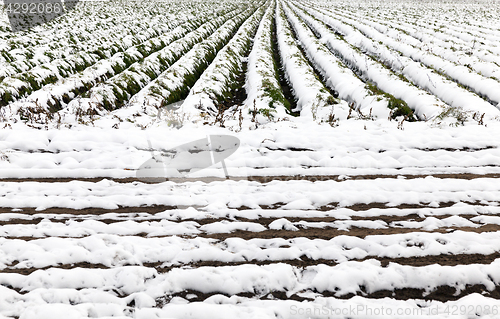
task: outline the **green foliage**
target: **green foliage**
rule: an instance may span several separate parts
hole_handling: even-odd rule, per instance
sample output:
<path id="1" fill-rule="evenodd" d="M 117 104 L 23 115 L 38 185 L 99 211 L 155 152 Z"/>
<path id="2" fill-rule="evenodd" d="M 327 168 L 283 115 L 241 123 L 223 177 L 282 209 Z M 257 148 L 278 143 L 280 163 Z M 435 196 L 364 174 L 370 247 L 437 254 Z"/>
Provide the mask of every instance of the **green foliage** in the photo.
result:
<path id="1" fill-rule="evenodd" d="M 274 86 L 272 82 L 268 79 L 265 79 L 262 84 L 265 94 L 272 100 L 268 103 L 270 108 L 275 108 L 275 104 L 276 102 L 280 103 L 286 107 L 284 108 L 290 109 L 291 105 L 289 101 L 284 97 L 283 93 L 279 87 Z"/>
<path id="2" fill-rule="evenodd" d="M 414 115 L 413 110 L 409 107 L 407 103 L 401 99 L 399 99 L 390 94 L 383 91 L 375 85 L 367 81 L 366 88 L 369 90 L 375 95 L 379 95 L 385 97 L 388 101 L 388 108 L 392 110 L 391 113 L 391 118 L 395 119 L 400 116 L 404 116 L 408 121 L 413 122 L 417 120 Z"/>
<path id="3" fill-rule="evenodd" d="M 274 101 L 277 101 L 283 104 L 290 114 L 294 116 L 298 116 L 301 114 L 298 112 L 292 112 L 292 109 L 296 106 L 291 103 L 296 104 L 295 100 L 291 93 L 292 90 L 285 78 L 285 75 L 281 63 L 281 57 L 280 59 L 278 44 L 276 30 L 276 19 L 273 14 L 271 25 L 271 46 L 270 50 L 273 58 L 274 75 L 276 79 L 280 84 L 280 87 L 276 87 L 269 81 L 263 84 L 264 90 L 272 100 L 270 107 L 274 107 Z M 284 95 L 288 92 L 287 96 Z"/>
<path id="4" fill-rule="evenodd" d="M 5 91 L 3 95 L 1 95 L 0 103 L 0 107 L 3 106 L 5 106 L 13 99 L 12 94 L 10 91 Z"/>
<path id="5" fill-rule="evenodd" d="M 272 121 L 274 118 L 273 112 L 274 113 L 278 112 L 273 108 L 261 108 L 257 111 L 260 115 L 261 114 L 266 117 L 269 121 Z"/>
<path id="6" fill-rule="evenodd" d="M 462 107 L 454 107 L 450 106 L 446 108 L 435 118 L 438 120 L 443 120 L 447 118 L 451 118 L 455 119 L 455 122 L 450 124 L 452 126 L 463 126 L 467 120 L 468 119 L 468 115 L 466 111 L 464 111 Z M 482 118 L 481 121 L 482 123 Z"/>
<path id="7" fill-rule="evenodd" d="M 327 105 L 331 105 L 338 104 L 338 101 L 331 95 L 330 94 L 327 98 L 326 103 Z"/>
<path id="8" fill-rule="evenodd" d="M 388 105 L 388 107 L 392 110 L 391 115 L 393 119 L 398 118 L 396 117 L 402 116 L 407 117 L 407 121 L 413 122 L 417 120 L 414 116 L 413 110 L 408 106 L 406 102 L 400 99 L 398 99 L 393 96 L 389 94 L 386 94 L 385 97 L 389 100 Z"/>

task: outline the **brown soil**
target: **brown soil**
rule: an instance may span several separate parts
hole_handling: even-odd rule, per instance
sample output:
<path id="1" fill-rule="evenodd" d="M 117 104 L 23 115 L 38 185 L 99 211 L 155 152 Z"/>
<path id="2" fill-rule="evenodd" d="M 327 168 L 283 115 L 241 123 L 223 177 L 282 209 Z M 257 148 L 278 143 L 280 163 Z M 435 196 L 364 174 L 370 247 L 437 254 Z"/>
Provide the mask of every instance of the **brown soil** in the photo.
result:
<path id="1" fill-rule="evenodd" d="M 305 237 L 311 239 L 323 239 L 328 240 L 335 237 L 343 235 L 354 236 L 361 238 L 372 235 L 385 235 L 418 232 L 424 232 L 431 233 L 436 232 L 443 233 L 447 233 L 459 230 L 463 231 L 480 233 L 485 232 L 491 232 L 500 231 L 500 225 L 488 224 L 477 228 L 471 227 L 450 227 L 437 229 L 432 231 L 428 231 L 420 229 L 406 228 L 397 228 L 375 229 L 352 227 L 347 231 L 330 228 L 316 228 L 302 229 L 298 231 L 278 230 L 267 230 L 259 232 L 243 231 L 237 231 L 230 233 L 202 234 L 197 236 L 223 240 L 236 237 L 241 238 L 246 240 L 254 238 L 262 238 L 266 239 L 277 238 L 292 239 L 290 238 Z"/>
<path id="2" fill-rule="evenodd" d="M 366 216 L 353 216 L 349 219 L 340 219 L 333 217 L 283 217 L 293 223 L 296 223 L 301 221 L 308 222 L 324 222 L 328 223 L 337 221 L 356 220 L 365 220 L 382 221 L 388 224 L 393 222 L 410 221 L 421 222 L 427 217 L 432 217 L 438 219 L 445 219 L 454 215 L 430 215 L 422 217 L 416 214 L 411 213 L 407 215 L 381 215 L 365 217 Z M 252 222 L 266 226 L 281 217 L 272 218 L 268 217 L 268 218 L 261 217 L 257 219 L 251 219 L 238 217 L 233 219 L 225 218 L 219 218 L 189 219 L 175 220 L 178 222 L 195 222 L 201 225 L 209 224 L 216 221 L 241 222 Z M 43 218 L 39 217 L 31 219 L 20 219 L 16 218 L 7 220 L 0 221 L 0 226 L 7 225 L 26 224 L 24 225 L 30 224 L 34 225 L 40 223 L 42 220 L 47 219 L 55 223 L 64 223 L 69 220 L 74 221 L 83 221 L 89 218 L 80 217 L 76 214 L 72 214 L 77 216 L 69 218 L 64 217 L 52 218 Z M 97 218 L 94 220 L 107 224 L 111 224 L 126 221 L 129 219 L 123 217 L 118 219 L 101 219 Z M 145 217 L 137 220 L 139 222 L 148 222 L 161 221 L 161 218 L 149 217 Z M 477 215 L 460 215 L 463 218 L 468 219 L 479 216 Z M 138 210 L 138 208 L 131 207 L 130 209 Z"/>
<path id="3" fill-rule="evenodd" d="M 473 264 L 489 264 L 500 257 L 500 251 L 489 255 L 475 254 L 443 255 L 425 256 L 420 257 L 398 258 L 394 258 L 371 256 L 361 259 L 353 259 L 356 261 L 373 260 L 377 260 L 381 262 L 382 267 L 387 267 L 390 263 L 394 263 L 417 267 L 421 267 L 436 264 L 443 266 L 451 266 Z M 287 260 L 268 260 L 262 261 L 254 260 L 239 262 L 204 261 L 186 264 L 167 266 L 162 266 L 164 262 L 144 263 L 142 266 L 156 269 L 159 273 L 165 273 L 175 268 L 187 266 L 191 268 L 208 267 L 212 267 L 235 266 L 247 264 L 260 265 L 265 265 L 281 263 L 303 268 L 322 264 L 332 266 L 338 265 L 337 261 L 324 259 L 312 259 L 302 254 L 301 259 Z M 110 267 L 100 264 L 95 264 L 84 262 L 69 264 L 59 264 L 55 266 L 51 266 L 39 268 L 14 268 L 18 263 L 11 264 L 8 268 L 0 271 L 0 273 L 15 273 L 23 275 L 28 275 L 38 270 L 44 270 L 53 268 L 62 269 L 84 268 L 89 269 L 109 269 Z M 137 265 L 124 265 L 127 266 L 139 266 Z"/>
<path id="4" fill-rule="evenodd" d="M 340 299 L 349 299 L 355 296 L 362 296 L 366 298 L 378 299 L 385 298 L 392 298 L 398 300 L 418 299 L 429 300 L 435 300 L 443 302 L 453 300 L 457 300 L 464 296 L 474 293 L 482 294 L 483 296 L 495 299 L 500 299 L 500 286 L 496 286 L 492 291 L 487 290 L 484 285 L 469 285 L 463 290 L 458 292 L 456 288 L 448 286 L 439 286 L 431 292 L 427 293 L 422 289 L 409 288 L 395 289 L 394 291 L 384 290 L 371 293 L 367 293 L 363 290 L 355 294 L 351 293 L 343 295 L 330 291 L 314 292 L 322 294 L 325 297 L 334 297 Z M 157 306 L 162 307 L 174 297 L 181 297 L 187 299 L 191 302 L 200 302 L 215 295 L 223 295 L 229 297 L 229 295 L 220 292 L 204 293 L 192 290 L 188 290 L 182 292 L 169 295 L 157 299 Z M 259 295 L 254 292 L 239 293 L 237 296 L 263 300 L 276 299 L 281 300 L 314 301 L 311 298 L 303 297 L 297 294 L 288 297 L 285 291 L 273 291 L 269 293 Z"/>
<path id="5" fill-rule="evenodd" d="M 123 214 L 138 213 L 144 213 L 155 214 L 169 210 L 173 210 L 178 208 L 177 206 L 159 205 L 154 205 L 150 206 L 121 206 L 115 209 L 91 208 L 76 209 L 56 207 L 49 208 L 42 210 L 38 210 L 32 207 L 26 207 L 21 209 L 17 209 L 10 207 L 0 207 L 0 214 L 5 213 L 13 213 L 13 212 L 32 215 L 39 214 L 55 214 L 84 215 L 99 215 L 111 213 Z M 420 204 L 402 204 L 395 206 L 387 206 L 387 203 L 374 202 L 369 204 L 356 204 L 349 206 L 341 207 L 355 211 L 366 211 L 372 209 L 385 209 L 389 208 L 402 209 L 441 208 L 454 206 L 455 202 L 443 202 L 431 207 L 424 203 Z M 319 207 L 316 211 L 331 211 L 339 208 L 338 203 L 332 203 Z M 287 204 L 280 202 L 270 205 L 260 205 L 261 209 L 271 210 L 280 208 Z M 488 206 L 479 202 L 462 202 L 470 205 L 481 206 Z M 252 210 L 248 206 L 231 207 L 238 210 Z M 26 221 L 20 221 L 23 219 L 17 219 L 22 223 L 31 223 Z M 192 206 L 196 208 L 203 208 L 196 206 Z M 353 217 L 353 219 L 358 218 L 362 217 Z M 374 218 L 370 216 L 368 219 Z"/>
<path id="6" fill-rule="evenodd" d="M 8 207 L 0 207 L 0 214 L 5 213 L 13 213 L 13 212 L 33 215 L 36 214 L 59 214 L 82 215 L 98 215 L 110 213 L 124 214 L 135 213 L 148 213 L 153 214 L 161 212 L 168 210 L 176 209 L 176 206 L 158 205 L 154 205 L 150 206 L 130 207 L 131 206 L 124 207 L 122 206 L 116 209 L 92 208 L 77 209 L 63 208 L 58 207 L 48 208 L 44 210 L 37 210 L 32 207 L 26 207 L 19 210 L 13 211 L 14 208 Z"/>
<path id="7" fill-rule="evenodd" d="M 370 180 L 387 178 L 392 179 L 403 177 L 409 179 L 425 178 L 430 176 L 441 179 L 460 179 L 469 180 L 481 178 L 500 178 L 500 174 L 491 173 L 489 174 L 474 174 L 467 173 L 463 174 L 435 174 L 423 175 L 419 174 L 411 175 L 406 174 L 396 175 L 384 175 L 380 174 L 362 175 L 349 175 L 347 180 Z M 10 178 L 0 178 L 0 182 L 31 182 L 54 183 L 64 183 L 72 181 L 79 181 L 96 183 L 104 180 L 108 180 L 119 183 L 145 182 L 135 178 L 123 178 L 100 177 L 96 178 Z M 264 183 L 275 181 L 306 180 L 314 182 L 330 180 L 341 181 L 345 178 L 339 179 L 340 175 L 291 175 L 289 176 L 260 176 L 238 177 L 231 177 L 230 180 L 246 180 Z M 203 178 L 171 178 L 168 180 L 180 183 L 194 181 L 212 182 L 217 181 L 224 181 L 224 178 L 214 177 L 207 177 Z"/>
<path id="8" fill-rule="evenodd" d="M 427 295 L 423 289 L 408 288 L 396 289 L 394 291 L 384 290 L 371 293 L 367 293 L 362 291 L 356 295 L 368 298 L 378 299 L 387 297 L 399 300 L 418 299 L 431 300 L 435 300 L 443 302 L 453 300 L 457 300 L 464 296 L 474 293 L 479 293 L 486 297 L 497 299 L 500 299 L 500 286 L 496 286 L 494 290 L 490 291 L 483 285 L 467 285 L 467 287 L 459 293 L 456 288 L 449 286 L 440 286 Z M 323 291 L 322 293 L 324 297 L 334 297 L 342 299 L 349 299 L 355 296 L 355 295 L 351 293 L 346 295 L 339 296 L 334 293 L 327 291 Z"/>
<path id="9" fill-rule="evenodd" d="M 299 229 L 298 231 L 280 230 L 267 230 L 259 232 L 245 231 L 240 230 L 229 233 L 202 233 L 194 235 L 181 235 L 181 237 L 190 238 L 194 236 L 215 239 L 222 241 L 231 238 L 240 238 L 246 240 L 257 238 L 265 239 L 280 238 L 289 239 L 301 237 L 305 237 L 311 239 L 318 239 L 329 240 L 335 237 L 344 235 L 362 238 L 373 235 L 385 235 L 409 233 L 415 232 L 436 233 L 450 233 L 455 231 L 474 232 L 479 233 L 500 231 L 500 225 L 494 224 L 487 224 L 479 227 L 452 227 L 440 228 L 433 230 L 425 230 L 418 228 L 402 228 L 395 227 L 380 229 L 372 229 L 368 228 L 352 227 L 348 230 L 339 230 L 335 228 L 315 228 Z M 6 239 L 15 239 L 28 241 L 46 238 L 50 237 L 21 237 L 5 236 Z M 169 236 L 150 236 L 146 233 L 138 233 L 125 236 L 134 236 L 156 238 L 171 237 Z M 80 238 L 82 237 L 62 236 L 58 236 L 61 238 Z"/>

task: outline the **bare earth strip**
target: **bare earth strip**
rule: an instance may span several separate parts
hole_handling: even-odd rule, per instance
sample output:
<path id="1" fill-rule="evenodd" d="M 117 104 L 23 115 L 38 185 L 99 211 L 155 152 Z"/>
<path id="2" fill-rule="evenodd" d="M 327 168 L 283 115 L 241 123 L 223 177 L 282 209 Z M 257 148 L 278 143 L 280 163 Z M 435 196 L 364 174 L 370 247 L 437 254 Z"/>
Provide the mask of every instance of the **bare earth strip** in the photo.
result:
<path id="1" fill-rule="evenodd" d="M 420 267 L 434 264 L 438 264 L 442 266 L 453 266 L 467 264 L 489 264 L 500 257 L 500 251 L 489 255 L 475 254 L 443 255 L 425 256 L 406 258 L 368 257 L 356 261 L 363 261 L 373 259 L 380 261 L 383 267 L 387 267 L 388 263 L 394 263 L 411 266 Z M 206 267 L 236 266 L 245 264 L 262 265 L 267 265 L 277 263 L 282 263 L 291 265 L 297 267 L 303 267 L 314 266 L 322 264 L 333 266 L 340 264 L 333 260 L 321 259 L 312 259 L 304 255 L 300 259 L 288 260 L 267 260 L 263 261 L 257 260 L 253 260 L 242 262 L 223 262 L 215 260 L 198 262 L 179 265 L 164 266 L 162 262 L 152 263 L 143 263 L 142 266 L 156 269 L 160 273 L 165 273 L 177 267 L 189 267 L 193 268 Z M 15 273 L 24 275 L 28 275 L 38 270 L 45 270 L 53 268 L 62 269 L 82 268 L 93 269 L 109 269 L 110 267 L 100 264 L 95 264 L 87 262 L 78 262 L 80 263 L 62 264 L 53 267 L 31 268 L 16 268 L 17 262 L 0 271 L 4 273 Z M 124 265 L 127 266 L 138 266 L 136 265 Z"/>
<path id="2" fill-rule="evenodd" d="M 281 176 L 260 176 L 238 177 L 232 177 L 229 179 L 236 181 L 244 180 L 255 181 L 261 183 L 266 183 L 274 181 L 281 181 L 302 180 L 314 182 L 317 181 L 325 181 L 329 180 L 342 181 L 347 179 L 360 180 L 370 180 L 387 178 L 388 179 L 404 178 L 409 179 L 425 178 L 430 176 L 435 178 L 444 179 L 448 179 L 471 180 L 481 178 L 500 178 L 500 174 L 491 173 L 487 174 L 474 174 L 467 173 L 463 174 L 447 174 L 409 175 L 405 174 L 399 175 L 385 175 L 381 174 L 365 175 L 303 175 Z M 0 178 L 0 182 L 28 182 L 51 183 L 64 183 L 72 181 L 79 181 L 95 183 L 105 180 L 109 180 L 118 183 L 147 182 L 136 178 L 122 178 L 103 177 L 99 178 L 14 178 Z M 224 178 L 212 177 L 205 177 L 201 178 L 170 178 L 169 180 L 177 183 L 192 182 L 197 182 L 199 181 L 208 183 L 218 181 L 224 181 Z"/>

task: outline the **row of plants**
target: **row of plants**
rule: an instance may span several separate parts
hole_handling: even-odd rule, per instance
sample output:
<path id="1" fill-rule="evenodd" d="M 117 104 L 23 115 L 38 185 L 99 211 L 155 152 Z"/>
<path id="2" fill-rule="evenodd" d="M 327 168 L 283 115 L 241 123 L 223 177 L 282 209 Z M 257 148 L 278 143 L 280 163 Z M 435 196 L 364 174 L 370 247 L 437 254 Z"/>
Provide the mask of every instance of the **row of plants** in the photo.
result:
<path id="1" fill-rule="evenodd" d="M 38 48 L 42 49 L 47 48 L 56 54 L 59 49 L 70 46 L 75 49 L 85 50 L 88 44 L 93 45 L 97 42 L 104 42 L 109 41 L 113 42 L 123 35 L 133 35 L 149 29 L 169 28 L 171 21 L 182 18 L 192 11 L 198 12 L 199 8 L 211 8 L 200 1 L 200 6 L 194 6 L 198 1 L 192 0 L 188 2 L 179 3 L 172 1 L 161 2 L 157 1 L 142 4 L 134 1 L 116 1 L 98 2 L 80 2 L 75 9 L 60 17 L 45 24 L 24 31 L 0 33 L 0 51 L 7 52 L 17 49 L 36 53 Z"/>
<path id="2" fill-rule="evenodd" d="M 225 111 L 225 102 L 230 102 L 237 89 L 241 89 L 238 79 L 244 71 L 244 61 L 248 54 L 251 48 L 253 39 L 265 12 L 271 1 L 268 0 L 265 5 L 261 6 L 250 18 L 245 21 L 238 31 L 225 47 L 219 52 L 214 60 L 195 83 L 185 101 L 185 105 L 195 105 L 198 110 L 213 116 Z"/>
<path id="3" fill-rule="evenodd" d="M 498 53 L 499 51 L 498 44 L 499 36 L 482 32 L 474 32 L 463 27 L 454 27 L 452 23 L 439 19 L 433 19 L 427 16 L 424 20 L 412 14 L 412 16 L 406 16 L 400 17 L 401 22 L 403 22 L 407 25 L 410 25 L 422 31 L 422 33 L 427 33 L 444 40 L 449 39 L 453 39 L 463 43 L 467 43 L 471 45 L 475 42 L 484 47 L 493 50 Z"/>
<path id="4" fill-rule="evenodd" d="M 245 103 L 250 112 L 244 112 L 241 116 L 246 117 L 250 115 L 253 120 L 261 122 L 273 119 L 274 115 L 282 116 L 286 115 L 286 111 L 290 109 L 291 105 L 285 96 L 283 88 L 280 84 L 279 73 L 279 53 L 276 60 L 274 56 L 273 45 L 273 29 L 275 32 L 275 8 L 276 4 L 273 0 L 268 7 L 254 37 L 252 49 L 248 57 L 248 63 L 245 87 L 247 95 Z"/>
<path id="5" fill-rule="evenodd" d="M 189 15 L 184 18 L 180 18 L 169 22 L 168 27 L 166 25 L 154 26 L 147 26 L 143 29 L 132 26 L 119 25 L 127 32 L 114 33 L 110 29 L 110 36 L 106 36 L 95 34 L 92 40 L 87 41 L 85 50 L 82 43 L 79 48 L 72 47 L 68 51 L 68 47 L 53 48 L 47 44 L 41 47 L 28 47 L 22 50 L 16 49 L 14 53 L 5 51 L 1 52 L 6 61 L 0 63 L 0 82 L 4 79 L 10 77 L 19 77 L 27 72 L 36 73 L 35 68 L 51 68 L 66 64 L 79 67 L 81 69 L 90 66 L 98 60 L 108 58 L 117 53 L 126 51 L 129 48 L 150 41 L 164 33 L 185 22 L 194 18 L 195 15 Z M 62 75 L 66 70 L 61 70 Z M 185 17 L 182 14 L 178 17 Z"/>
<path id="6" fill-rule="evenodd" d="M 389 102 L 389 107 L 392 111 L 392 116 L 396 117 L 401 115 L 408 116 L 410 120 L 413 112 L 421 119 L 431 119 L 438 115 L 447 105 L 434 95 L 426 91 L 427 77 L 423 79 L 421 74 L 428 74 L 428 70 L 416 63 L 390 51 L 381 44 L 373 42 L 347 24 L 341 22 L 338 16 L 330 16 L 327 11 L 309 11 L 317 18 L 328 24 L 341 39 L 336 47 L 345 49 L 338 55 L 366 81 L 366 88 L 387 98 Z M 395 89 L 399 90 L 399 97 L 387 92 L 391 81 L 395 82 Z M 344 42 L 351 46 L 351 50 L 345 50 L 346 46 Z M 386 88 L 382 88 L 377 84 L 376 79 Z M 381 72 L 373 72 L 373 68 Z M 359 63 L 364 56 L 364 62 Z M 413 75 L 418 75 L 415 81 Z M 371 72 L 371 76 L 367 75 Z"/>
<path id="7" fill-rule="evenodd" d="M 490 17 L 484 12 L 475 10 L 482 8 L 470 2 L 458 9 L 453 3 L 449 6 L 437 2 L 431 7 L 426 6 L 433 3 L 423 2 L 415 3 L 415 6 L 407 6 L 404 2 L 394 3 L 392 7 L 382 6 L 375 3 L 371 3 L 365 6 L 359 6 L 352 2 L 344 2 L 340 1 L 336 3 L 335 12 L 359 13 L 360 18 L 366 15 L 396 22 L 406 21 L 407 22 L 414 21 L 418 22 L 425 28 L 434 28 L 446 25 L 447 29 L 458 31 L 463 34 L 468 34 L 473 36 L 484 35 L 488 36 L 493 35 L 500 36 L 497 20 L 493 13 Z M 327 8 L 332 8 L 327 3 L 318 1 L 308 1 L 309 3 Z"/>
<path id="8" fill-rule="evenodd" d="M 446 48 L 450 50 L 455 54 L 465 53 L 468 56 L 473 56 L 483 61 L 496 63 L 498 66 L 500 63 L 500 51 L 496 44 L 490 42 L 493 46 L 487 44 L 477 37 L 468 37 L 467 41 L 453 35 L 444 33 L 444 24 L 436 25 L 419 25 L 417 21 L 403 17 L 402 14 L 393 15 L 386 13 L 374 16 L 373 12 L 362 12 L 354 13 L 349 10 L 341 11 L 336 11 L 336 14 L 346 14 L 351 15 L 354 19 L 369 23 L 371 22 L 373 27 L 377 30 L 388 35 L 394 34 L 397 37 L 404 38 L 410 42 L 417 40 L 421 45 L 425 49 L 433 52 L 433 48 L 428 47 L 434 44 L 442 48 Z"/>
<path id="9" fill-rule="evenodd" d="M 35 79 L 38 87 L 45 85 L 73 73 L 78 72 L 100 60 L 112 57 L 116 53 L 123 52 L 134 46 L 139 48 L 149 46 L 162 46 L 161 40 L 161 35 L 171 30 L 176 26 L 204 15 L 209 14 L 210 11 L 204 13 L 200 12 L 178 12 L 175 19 L 170 20 L 168 27 L 160 24 L 158 27 L 146 25 L 148 27 L 144 30 L 135 30 L 126 25 L 121 25 L 125 32 L 126 36 L 116 38 L 114 32 L 107 36 L 101 36 L 97 35 L 91 40 L 98 43 L 95 49 L 87 50 L 81 50 L 77 53 L 67 55 L 62 58 L 55 58 L 58 52 L 50 51 L 49 56 L 55 59 L 50 62 L 39 65 L 40 56 L 46 56 L 43 52 L 39 52 L 33 57 L 36 61 L 31 61 L 24 56 L 16 56 L 15 62 L 3 66 L 0 70 L 0 80 L 8 75 L 12 77 L 5 79 L 3 84 L 4 88 L 14 84 L 14 89 L 19 84 L 18 79 L 25 82 L 29 82 Z M 108 39 L 109 44 L 103 45 L 100 39 Z M 20 87 L 21 93 L 32 89 Z M 16 94 L 15 89 L 11 91 L 11 95 L 18 95 L 22 96 L 23 94 Z M 47 73 L 47 69 L 54 70 Z M 0 96 L 0 100 L 4 100 Z"/>
<path id="10" fill-rule="evenodd" d="M 119 43 L 119 40 L 146 31 L 150 33 L 155 25 L 148 22 L 133 20 L 129 16 L 119 20 L 119 15 L 109 19 L 102 19 L 98 16 L 88 16 L 83 12 L 79 12 L 76 17 L 71 13 L 55 20 L 59 23 L 47 29 L 48 25 L 39 26 L 34 29 L 13 33 L 9 32 L 8 36 L 0 42 L 0 63 L 9 63 L 14 64 L 19 61 L 27 64 L 34 63 L 46 63 L 57 58 L 63 58 L 78 51 L 91 51 L 102 45 L 106 45 L 110 43 Z M 113 12 L 113 5 L 110 3 L 110 11 Z M 155 24 L 165 26 L 163 22 Z"/>
<path id="11" fill-rule="evenodd" d="M 0 106 L 4 105 L 39 89 L 48 84 L 54 83 L 63 78 L 81 71 L 93 65 L 99 60 L 103 60 L 104 64 L 121 56 L 121 52 L 125 61 L 119 66 L 113 66 L 112 69 L 128 67 L 130 64 L 140 60 L 154 52 L 158 51 L 172 41 L 169 32 L 165 35 L 163 31 L 161 35 L 150 39 L 145 42 L 143 37 L 135 37 L 129 38 L 124 45 L 124 41 L 118 42 L 106 50 L 98 50 L 90 53 L 86 52 L 82 52 L 63 59 L 57 59 L 48 64 L 44 64 L 29 71 L 21 73 L 5 79 L 0 85 Z M 207 12 L 199 17 L 215 16 L 221 12 Z M 199 19 L 190 19 L 191 22 L 187 24 L 189 29 L 192 21 L 200 20 Z M 95 69 L 91 71 L 95 74 Z M 177 38 L 183 35 L 181 33 Z M 134 43 L 140 43 L 133 46 Z"/>
<path id="12" fill-rule="evenodd" d="M 149 45 L 150 41 L 180 25 L 211 13 L 216 9 L 225 9 L 238 6 L 236 2 L 230 2 L 224 6 L 212 1 L 193 1 L 187 2 L 174 2 L 170 3 L 154 1 L 146 3 L 133 3 L 117 1 L 108 2 L 103 8 L 100 2 L 79 4 L 75 10 L 57 19 L 58 23 L 47 30 L 39 31 L 38 28 L 45 29 L 46 25 L 37 27 L 36 30 L 31 30 L 14 33 L 10 32 L 13 38 L 0 42 L 0 81 L 8 76 L 25 77 L 30 81 L 34 72 L 40 86 L 52 82 L 56 77 L 45 80 L 39 78 L 47 73 L 45 69 L 54 69 L 55 64 L 61 71 L 58 79 L 76 70 L 80 70 L 93 64 L 97 60 L 110 58 L 117 53 L 125 51 L 131 47 L 142 44 Z M 38 66 L 38 69 L 25 75 L 20 73 L 29 71 Z M 7 84 L 20 84 L 15 79 Z M 18 95 L 13 89 L 9 94 L 14 96 Z M 102 12 L 107 12 L 104 18 Z M 5 47 L 12 47 L 10 51 Z"/>
<path id="13" fill-rule="evenodd" d="M 337 3 L 334 11 L 322 2 L 314 1 L 301 1 L 309 6 L 325 8 L 337 16 L 349 17 L 356 21 L 369 25 L 379 32 L 393 37 L 399 41 L 405 38 L 405 42 L 410 43 L 416 42 L 417 46 L 431 53 L 436 53 L 446 59 L 450 59 L 462 65 L 475 67 L 464 57 L 476 58 L 478 64 L 480 60 L 489 64 L 480 66 L 475 71 L 486 76 L 491 76 L 488 71 L 492 64 L 500 66 L 500 56 L 496 41 L 486 43 L 478 36 L 467 34 L 466 28 L 473 25 L 482 30 L 495 30 L 491 19 L 485 16 L 473 15 L 465 17 L 461 15 L 457 16 L 446 8 L 436 7 L 432 11 L 426 10 L 424 3 L 419 3 L 414 13 L 408 14 L 408 8 L 398 11 L 396 7 L 389 11 L 387 7 L 371 6 L 354 6 L 350 3 Z M 451 34 L 443 33 L 456 18 L 461 22 L 454 23 L 460 25 L 465 29 L 461 33 L 466 36 L 467 41 Z M 434 21 L 435 16 L 446 19 L 446 23 Z M 447 49 L 447 55 L 440 55 L 439 50 Z M 497 51 L 494 54 L 491 50 Z M 422 25 L 422 21 L 427 22 Z"/>
<path id="14" fill-rule="evenodd" d="M 364 33 L 363 28 L 369 27 L 396 40 L 402 40 L 406 43 L 414 47 L 423 49 L 428 53 L 433 54 L 459 65 L 463 65 L 481 75 L 500 80 L 500 56 L 499 56 L 480 48 L 469 51 L 469 46 L 463 44 L 458 44 L 449 37 L 444 40 L 423 31 L 416 32 L 415 28 L 408 28 L 403 26 L 390 28 L 383 24 L 384 22 L 369 18 L 359 19 L 359 15 L 351 12 L 340 13 L 336 12 L 337 16 L 341 15 L 351 20 L 353 25 L 359 25 L 359 30 Z"/>

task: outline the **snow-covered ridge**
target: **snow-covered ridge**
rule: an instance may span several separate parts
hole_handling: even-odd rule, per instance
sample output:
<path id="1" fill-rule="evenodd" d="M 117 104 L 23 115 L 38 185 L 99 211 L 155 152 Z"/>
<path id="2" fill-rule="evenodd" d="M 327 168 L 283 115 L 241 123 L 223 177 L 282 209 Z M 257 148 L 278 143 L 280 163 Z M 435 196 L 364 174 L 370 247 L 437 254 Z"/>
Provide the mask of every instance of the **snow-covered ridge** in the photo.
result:
<path id="1" fill-rule="evenodd" d="M 274 20 L 275 12 L 275 6 L 274 1 L 268 8 L 258 28 L 253 41 L 252 49 L 248 57 L 248 70 L 246 74 L 245 89 L 247 94 L 247 98 L 244 105 L 245 112 L 242 112 L 242 116 L 247 119 L 251 116 L 248 111 L 254 109 L 258 110 L 275 109 L 277 116 L 284 117 L 286 113 L 285 98 L 282 89 L 278 80 L 278 76 L 273 57 L 273 51 L 271 34 L 272 24 Z M 259 114 L 258 121 L 263 122 L 267 120 L 263 116 Z"/>
<path id="2" fill-rule="evenodd" d="M 240 27 L 257 9 L 257 3 L 253 6 L 241 11 L 236 15 L 226 21 L 217 29 L 201 42 L 197 43 L 185 54 L 157 78 L 146 86 L 132 98 L 133 104 L 153 106 L 159 108 L 178 101 L 191 90 L 186 88 L 191 85 L 190 78 L 197 77 L 209 66 L 218 53 L 230 40 Z M 189 115 L 189 108 L 184 113 Z"/>

